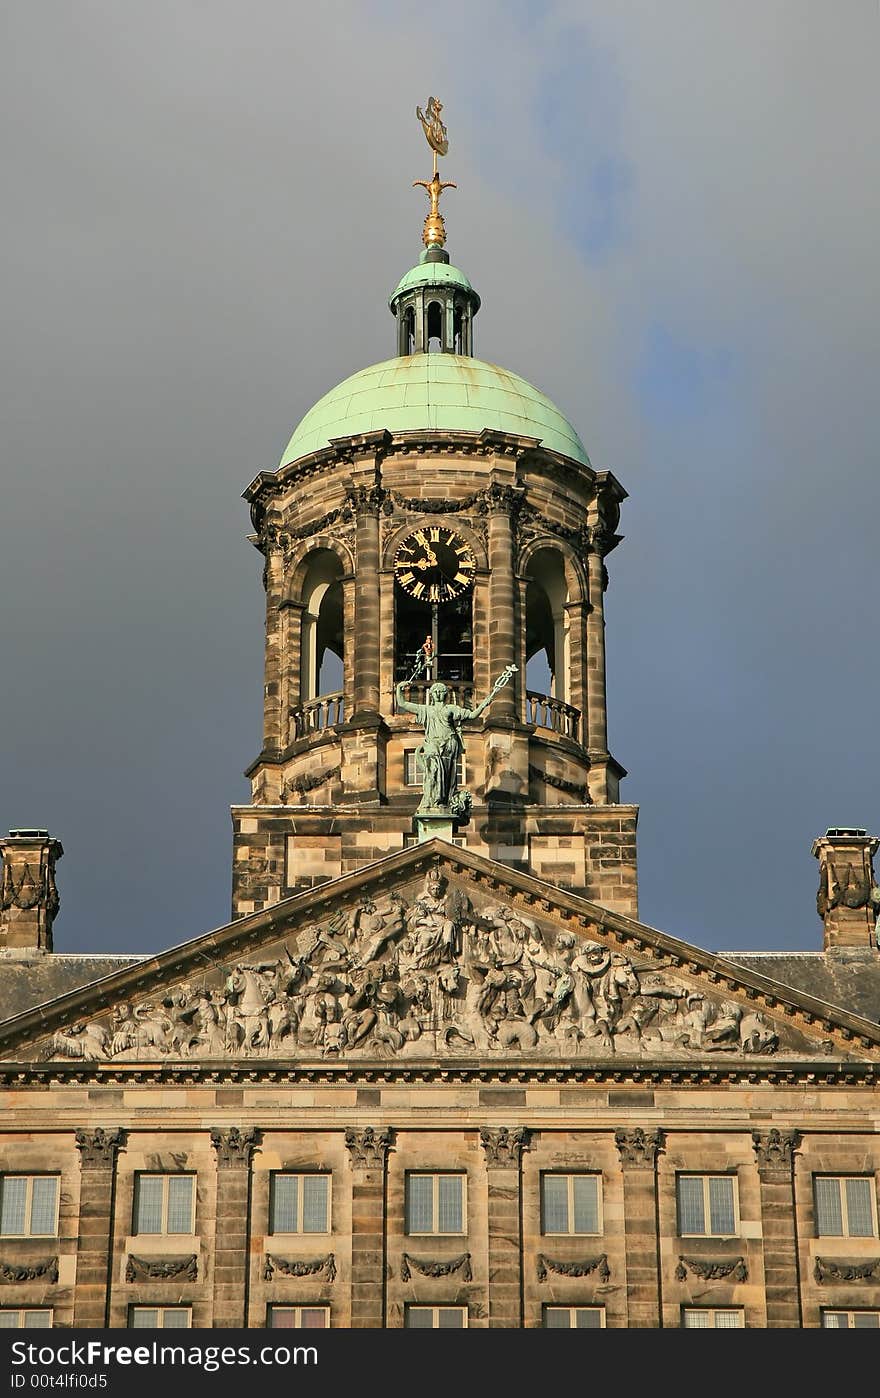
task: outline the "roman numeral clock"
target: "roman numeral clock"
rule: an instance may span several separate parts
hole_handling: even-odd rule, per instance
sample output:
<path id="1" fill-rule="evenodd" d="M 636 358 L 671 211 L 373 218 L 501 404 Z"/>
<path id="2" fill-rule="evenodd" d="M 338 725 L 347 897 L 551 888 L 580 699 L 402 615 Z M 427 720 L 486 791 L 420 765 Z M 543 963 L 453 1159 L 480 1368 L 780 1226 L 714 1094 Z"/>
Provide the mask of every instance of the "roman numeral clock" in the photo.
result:
<path id="1" fill-rule="evenodd" d="M 405 539 L 397 550 L 394 565 L 395 578 L 400 587 L 416 600 L 439 604 L 458 598 L 473 582 L 476 563 L 471 547 L 452 530 L 443 526 L 432 526 L 416 531 Z"/>

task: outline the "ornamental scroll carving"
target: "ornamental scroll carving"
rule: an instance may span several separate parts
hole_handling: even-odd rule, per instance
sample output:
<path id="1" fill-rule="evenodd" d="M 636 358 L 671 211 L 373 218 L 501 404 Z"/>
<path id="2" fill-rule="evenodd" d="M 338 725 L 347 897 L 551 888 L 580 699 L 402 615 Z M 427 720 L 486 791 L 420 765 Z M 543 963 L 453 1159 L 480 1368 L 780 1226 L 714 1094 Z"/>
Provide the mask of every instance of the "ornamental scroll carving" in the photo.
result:
<path id="1" fill-rule="evenodd" d="M 820 1284 L 839 1282 L 848 1283 L 856 1281 L 880 1281 L 880 1258 L 861 1260 L 845 1260 L 837 1258 L 816 1257 L 813 1277 Z"/>
<path id="2" fill-rule="evenodd" d="M 103 1128 L 98 1128 L 93 1131 L 77 1130 L 75 1136 L 75 1145 L 80 1152 L 83 1167 L 104 1168 L 113 1168 L 117 1151 L 125 1144 L 126 1134 L 122 1128 L 107 1130 Z"/>
<path id="3" fill-rule="evenodd" d="M 469 1252 L 450 1259 L 430 1260 L 416 1258 L 407 1253 L 402 1253 L 401 1270 L 400 1275 L 403 1282 L 410 1282 L 412 1270 L 428 1278 L 438 1279 L 461 1271 L 463 1280 L 468 1282 L 472 1280 L 471 1256 Z"/>
<path id="4" fill-rule="evenodd" d="M 198 1262 L 196 1253 L 184 1256 L 170 1257 L 145 1257 L 132 1255 L 128 1256 L 125 1273 L 125 1279 L 128 1283 L 148 1281 L 168 1281 L 195 1282 L 198 1278 Z"/>
<path id="5" fill-rule="evenodd" d="M 350 1154 L 351 1167 L 372 1168 L 384 1166 L 388 1151 L 393 1143 L 390 1129 L 377 1131 L 371 1126 L 359 1131 L 353 1128 L 347 1128 L 345 1134 L 345 1144 Z"/>
<path id="6" fill-rule="evenodd" d="M 228 1130 L 212 1129 L 210 1134 L 212 1147 L 217 1151 L 217 1168 L 241 1168 L 249 1165 L 253 1152 L 259 1143 L 259 1133 L 257 1129 L 232 1127 Z"/>
<path id="7" fill-rule="evenodd" d="M 276 1274 L 295 1278 L 320 1277 L 330 1283 L 335 1280 L 337 1273 L 334 1253 L 330 1253 L 323 1257 L 308 1260 L 302 1259 L 288 1259 L 266 1254 L 262 1280 L 269 1281 L 273 1280 Z"/>
<path id="8" fill-rule="evenodd" d="M 676 1281 L 685 1281 L 689 1272 L 703 1280 L 720 1280 L 729 1279 L 735 1283 L 745 1282 L 749 1276 L 744 1257 L 727 1258 L 685 1257 L 680 1255 L 675 1273 Z"/>
<path id="9" fill-rule="evenodd" d="M 530 1133 L 527 1128 L 522 1127 L 511 1129 L 504 1127 L 496 1130 L 480 1128 L 480 1143 L 485 1152 L 486 1164 L 488 1168 L 511 1168 L 518 1166 L 523 1150 L 528 1148 Z"/>
<path id="10" fill-rule="evenodd" d="M 33 1050 L 38 1058 L 120 1063 L 162 1060 L 295 1059 L 554 1059 L 566 1063 L 614 1057 L 655 1060 L 724 1060 L 824 1052 L 790 1023 L 774 1025 L 749 1003 L 723 998 L 723 992 L 682 980 L 646 951 L 625 953 L 591 937 L 592 924 L 581 923 L 582 932 L 552 924 L 524 902 L 513 906 L 490 888 L 451 882 L 436 865 L 418 883 L 345 903 L 264 948 L 250 948 L 224 965 L 203 960 L 189 978 L 131 1000 L 120 1000 L 91 1019 L 80 1017 L 62 1023 Z"/>
<path id="11" fill-rule="evenodd" d="M 536 1261 L 537 1278 L 539 1282 L 545 1282 L 550 1272 L 568 1277 L 581 1278 L 597 1272 L 602 1283 L 610 1281 L 611 1273 L 605 1253 L 589 1259 L 565 1260 L 552 1258 L 545 1254 L 538 1254 Z"/>
<path id="12" fill-rule="evenodd" d="M 14 1263 L 0 1260 L 0 1284 L 11 1284 L 35 1281 L 42 1281 L 48 1283 L 58 1283 L 58 1256 L 39 1260 L 35 1260 L 28 1263 Z"/>
<path id="13" fill-rule="evenodd" d="M 777 1128 L 772 1128 L 767 1132 L 752 1131 L 752 1139 L 759 1172 L 779 1170 L 787 1171 L 791 1169 L 794 1152 L 800 1144 L 801 1136 L 797 1130 L 782 1131 Z"/>

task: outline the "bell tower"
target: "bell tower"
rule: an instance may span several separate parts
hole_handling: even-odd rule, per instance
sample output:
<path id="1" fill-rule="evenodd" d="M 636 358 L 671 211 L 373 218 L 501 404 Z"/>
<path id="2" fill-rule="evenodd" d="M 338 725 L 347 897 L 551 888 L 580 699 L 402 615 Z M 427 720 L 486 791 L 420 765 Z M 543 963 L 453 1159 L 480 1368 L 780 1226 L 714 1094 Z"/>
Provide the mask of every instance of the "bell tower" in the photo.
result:
<path id="1" fill-rule="evenodd" d="M 595 470 L 576 430 L 549 399 L 517 374 L 474 357 L 474 322 L 481 298 L 447 253 L 437 160 L 449 147 L 434 99 L 420 119 L 435 157 L 431 181 L 415 181 L 430 198 L 421 256 L 388 298 L 395 325 L 396 356 L 361 370 L 325 395 L 300 421 L 276 471 L 261 472 L 245 491 L 254 526 L 252 541 L 264 557 L 266 636 L 263 747 L 248 769 L 252 803 L 234 808 L 233 916 L 241 916 L 308 887 L 353 871 L 429 833 L 423 816 L 438 797 L 447 821 L 433 832 L 627 914 L 637 915 L 636 807 L 619 803 L 620 766 L 607 749 L 603 591 L 625 491 L 610 472 Z M 443 707 L 450 736 L 437 746 L 437 703 Z"/>

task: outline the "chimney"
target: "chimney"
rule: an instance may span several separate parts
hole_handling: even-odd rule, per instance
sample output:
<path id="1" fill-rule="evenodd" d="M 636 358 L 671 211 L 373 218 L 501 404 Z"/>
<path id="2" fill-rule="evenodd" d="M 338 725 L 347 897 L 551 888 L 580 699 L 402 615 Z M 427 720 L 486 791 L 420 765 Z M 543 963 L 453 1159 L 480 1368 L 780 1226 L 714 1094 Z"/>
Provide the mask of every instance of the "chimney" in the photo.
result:
<path id="1" fill-rule="evenodd" d="M 0 855 L 3 861 L 2 878 L 0 885 L 0 950 L 22 955 L 53 950 L 52 926 L 60 904 L 54 877 L 55 864 L 63 855 L 62 845 L 45 830 L 20 829 L 10 831 L 6 838 L 0 838 Z"/>
<path id="2" fill-rule="evenodd" d="M 813 842 L 812 853 L 820 862 L 820 881 L 817 896 L 817 910 L 824 923 L 824 948 L 826 952 L 838 948 L 878 949 L 877 927 L 880 910 L 880 892 L 874 876 L 873 857 L 880 843 L 877 837 L 869 836 L 865 829 L 833 827 Z"/>

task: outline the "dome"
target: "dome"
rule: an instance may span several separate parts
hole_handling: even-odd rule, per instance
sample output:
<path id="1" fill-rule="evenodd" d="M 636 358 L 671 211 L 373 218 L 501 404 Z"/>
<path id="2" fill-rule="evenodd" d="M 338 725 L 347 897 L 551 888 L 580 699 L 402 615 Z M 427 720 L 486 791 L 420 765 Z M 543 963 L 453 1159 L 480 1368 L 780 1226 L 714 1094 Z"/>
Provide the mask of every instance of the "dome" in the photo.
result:
<path id="1" fill-rule="evenodd" d="M 473 294 L 479 306 L 479 299 L 465 274 L 452 264 L 438 261 L 420 263 L 408 271 L 400 281 L 389 299 L 390 307 L 399 296 L 417 286 L 433 287 L 440 286 L 451 286 Z"/>
<path id="2" fill-rule="evenodd" d="M 392 433 L 445 430 L 479 433 L 486 428 L 539 439 L 542 446 L 589 467 L 589 459 L 578 434 L 552 401 L 521 377 L 501 367 L 468 356 L 445 353 L 415 353 L 390 359 L 358 371 L 321 398 L 301 420 L 281 460 L 281 466 L 329 445 L 331 439 L 386 429 Z"/>

